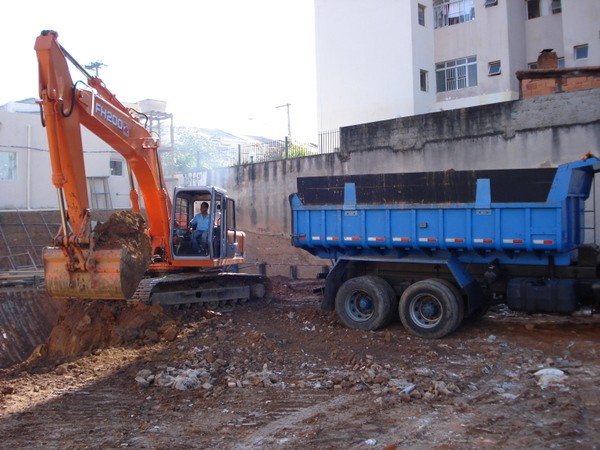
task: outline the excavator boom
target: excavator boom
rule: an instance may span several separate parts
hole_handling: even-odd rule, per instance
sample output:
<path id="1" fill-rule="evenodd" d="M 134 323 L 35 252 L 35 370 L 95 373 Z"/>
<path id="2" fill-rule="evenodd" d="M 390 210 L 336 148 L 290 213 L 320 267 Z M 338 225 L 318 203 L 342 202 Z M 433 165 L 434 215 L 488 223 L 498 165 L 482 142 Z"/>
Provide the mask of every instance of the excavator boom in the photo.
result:
<path id="1" fill-rule="evenodd" d="M 44 250 L 45 279 L 48 291 L 55 297 L 122 299 L 131 297 L 151 261 L 153 248 L 167 248 L 171 204 L 165 189 L 158 157 L 158 143 L 129 111 L 104 85 L 101 80 L 86 73 L 81 67 L 57 41 L 58 33 L 44 30 L 37 39 L 35 45 L 39 70 L 39 89 L 44 123 L 46 127 L 52 172 L 52 182 L 57 190 L 59 207 L 61 214 L 61 229 L 54 240 L 54 246 Z M 81 134 L 81 124 L 87 128 L 123 155 L 130 169 L 132 212 L 140 213 L 139 195 L 133 184 L 133 174 L 142 193 L 145 204 L 151 206 L 147 211 L 149 227 L 138 228 L 136 216 L 122 216 L 121 226 L 129 224 L 133 228 L 123 234 L 123 239 L 105 240 L 104 247 L 98 245 L 91 225 L 83 146 Z M 72 62 L 87 77 L 87 83 L 73 83 L 67 61 Z M 145 241 L 148 248 L 140 249 L 138 244 Z M 136 240 L 135 250 L 127 242 Z"/>

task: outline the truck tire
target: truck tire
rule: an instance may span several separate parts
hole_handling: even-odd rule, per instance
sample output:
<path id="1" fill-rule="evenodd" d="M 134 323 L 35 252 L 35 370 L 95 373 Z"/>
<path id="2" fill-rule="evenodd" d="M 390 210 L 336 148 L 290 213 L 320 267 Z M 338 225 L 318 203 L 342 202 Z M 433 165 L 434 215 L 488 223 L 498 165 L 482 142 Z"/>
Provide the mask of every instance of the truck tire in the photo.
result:
<path id="1" fill-rule="evenodd" d="M 400 300 L 399 309 L 400 320 L 406 329 L 413 334 L 425 338 L 437 339 L 447 335 L 456 329 L 462 321 L 464 314 L 464 304 L 460 292 L 446 281 L 438 279 L 427 279 L 415 283 L 408 287 L 403 293 Z"/>
<path id="2" fill-rule="evenodd" d="M 395 318 L 397 310 L 397 298 L 393 289 L 384 279 L 374 276 L 362 276 L 347 280 L 338 290 L 335 301 L 335 309 L 339 319 L 347 327 L 371 331 L 376 330 L 389 323 Z"/>

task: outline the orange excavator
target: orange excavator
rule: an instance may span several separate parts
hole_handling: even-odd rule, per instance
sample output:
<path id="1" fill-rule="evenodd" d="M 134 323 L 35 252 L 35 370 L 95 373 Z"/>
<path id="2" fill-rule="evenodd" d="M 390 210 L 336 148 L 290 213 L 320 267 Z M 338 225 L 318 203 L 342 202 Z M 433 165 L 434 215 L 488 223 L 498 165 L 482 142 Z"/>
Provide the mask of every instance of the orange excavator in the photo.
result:
<path id="1" fill-rule="evenodd" d="M 145 116 L 127 107 L 117 99 L 97 76 L 92 76 L 57 42 L 58 34 L 47 29 L 38 36 L 35 45 L 39 68 L 39 87 L 42 121 L 47 131 L 53 184 L 57 190 L 61 224 L 52 246 L 44 249 L 43 257 L 46 288 L 51 296 L 60 298 L 112 299 L 117 300 L 133 299 L 163 305 L 202 303 L 214 307 L 267 296 L 269 292 L 268 280 L 264 276 L 237 273 L 237 266 L 244 262 L 244 233 L 236 229 L 235 202 L 224 190 L 212 186 L 176 187 L 171 200 L 167 192 L 158 152 L 159 140 L 142 124 Z M 94 224 L 90 208 L 81 129 L 82 125 L 108 144 L 126 159 L 130 184 L 131 211 L 120 211 L 112 215 L 107 222 Z M 190 229 L 193 218 L 202 208 L 204 214 L 211 218 L 203 231 Z M 85 81 L 72 82 L 68 61 L 85 76 Z"/>

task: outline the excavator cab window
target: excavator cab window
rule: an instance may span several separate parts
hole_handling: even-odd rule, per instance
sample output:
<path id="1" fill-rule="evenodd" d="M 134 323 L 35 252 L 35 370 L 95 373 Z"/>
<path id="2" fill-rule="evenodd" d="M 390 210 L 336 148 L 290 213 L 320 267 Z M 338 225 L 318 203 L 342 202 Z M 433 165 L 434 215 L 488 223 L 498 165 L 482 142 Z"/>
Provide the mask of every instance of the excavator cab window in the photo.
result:
<path id="1" fill-rule="evenodd" d="M 187 229 L 187 225 L 189 221 L 188 214 L 188 204 L 189 202 L 187 198 L 178 197 L 175 204 L 175 216 L 174 218 L 175 222 L 175 226 L 174 228 L 176 233 L 179 234 L 183 232 Z"/>
<path id="2" fill-rule="evenodd" d="M 223 193 L 210 187 L 202 188 L 193 188 L 178 188 L 175 194 L 172 225 L 173 235 L 172 245 L 174 256 L 198 259 L 217 259 L 228 255 L 229 241 L 235 241 L 235 227 L 234 204 Z M 206 216 L 202 213 L 202 204 L 207 204 Z"/>
<path id="3" fill-rule="evenodd" d="M 227 218 L 227 222 L 226 223 L 227 229 L 234 230 L 236 229 L 235 216 L 235 207 L 234 200 L 228 198 L 227 201 L 227 208 L 228 213 L 226 217 Z"/>

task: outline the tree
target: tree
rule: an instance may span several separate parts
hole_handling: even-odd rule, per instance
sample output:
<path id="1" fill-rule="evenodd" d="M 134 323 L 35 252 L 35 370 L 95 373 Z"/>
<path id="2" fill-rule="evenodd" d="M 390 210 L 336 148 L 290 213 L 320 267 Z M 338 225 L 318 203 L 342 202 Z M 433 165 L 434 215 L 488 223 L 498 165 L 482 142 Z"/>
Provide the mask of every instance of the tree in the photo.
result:
<path id="1" fill-rule="evenodd" d="M 297 142 L 293 141 L 288 144 L 287 158 L 294 158 L 306 156 L 311 156 L 316 153 L 311 149 L 309 144 L 304 144 Z"/>
<path id="2" fill-rule="evenodd" d="M 193 127 L 181 127 L 175 127 L 174 145 L 174 149 L 172 153 L 172 163 L 177 173 L 185 173 L 212 169 L 218 167 L 233 165 L 236 159 L 236 151 L 222 145 L 218 137 L 207 134 L 205 130 Z"/>

